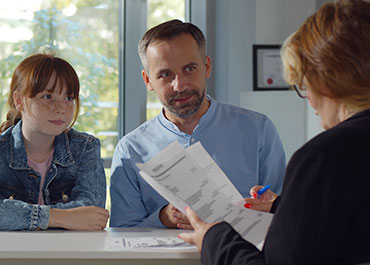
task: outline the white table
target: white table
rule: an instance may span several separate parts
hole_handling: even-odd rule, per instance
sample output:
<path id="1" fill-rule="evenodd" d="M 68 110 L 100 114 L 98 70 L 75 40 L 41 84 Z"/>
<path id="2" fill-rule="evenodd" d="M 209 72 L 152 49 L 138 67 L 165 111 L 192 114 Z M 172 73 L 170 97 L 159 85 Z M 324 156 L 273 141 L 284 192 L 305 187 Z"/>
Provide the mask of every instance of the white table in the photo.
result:
<path id="1" fill-rule="evenodd" d="M 26 232 L 0 232 L 0 264 L 13 265 L 17 264 L 38 265 L 48 264 L 55 265 L 61 264 L 66 265 L 72 264 L 89 265 L 99 264 L 103 265 L 122 264 L 138 265 L 145 264 L 154 264 L 158 265 L 171 264 L 177 265 L 200 264 L 200 254 L 194 249 L 169 250 L 157 249 L 143 249 L 117 250 L 107 249 L 106 244 L 111 238 L 136 237 L 161 237 L 174 236 L 183 231 L 175 229 L 130 228 L 107 228 L 106 231 L 94 232 L 77 232 L 61 230 L 54 230 Z"/>

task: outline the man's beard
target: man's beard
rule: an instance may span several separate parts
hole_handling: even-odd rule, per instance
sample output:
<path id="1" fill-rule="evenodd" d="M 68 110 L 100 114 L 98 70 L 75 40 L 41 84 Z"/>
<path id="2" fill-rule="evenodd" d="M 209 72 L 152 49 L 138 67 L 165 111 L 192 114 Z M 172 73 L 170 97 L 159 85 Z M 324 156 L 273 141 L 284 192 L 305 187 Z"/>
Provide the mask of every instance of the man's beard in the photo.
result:
<path id="1" fill-rule="evenodd" d="M 190 116 L 198 111 L 202 103 L 205 96 L 205 89 L 202 93 L 202 95 L 201 96 L 197 90 L 194 90 L 190 92 L 178 93 L 174 94 L 165 102 L 162 101 L 162 104 L 172 113 L 177 116 L 181 118 L 185 118 L 189 116 Z M 189 102 L 182 104 L 184 105 L 179 105 L 173 104 L 175 99 L 177 98 L 181 98 L 190 97 L 190 96 L 194 96 L 194 98 Z"/>

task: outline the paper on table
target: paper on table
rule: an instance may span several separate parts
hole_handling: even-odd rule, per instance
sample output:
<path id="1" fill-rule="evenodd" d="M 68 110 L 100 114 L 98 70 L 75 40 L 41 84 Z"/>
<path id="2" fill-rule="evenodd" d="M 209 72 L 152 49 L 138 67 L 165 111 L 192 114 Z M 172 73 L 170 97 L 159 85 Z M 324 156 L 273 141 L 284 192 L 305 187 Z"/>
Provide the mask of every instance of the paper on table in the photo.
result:
<path id="1" fill-rule="evenodd" d="M 109 238 L 105 243 L 105 249 L 117 250 L 130 249 L 158 249 L 156 248 L 165 249 L 195 249 L 195 246 L 189 244 L 176 237 L 126 237 L 124 238 Z"/>
<path id="2" fill-rule="evenodd" d="M 242 207 L 244 201 L 241 195 L 226 176 L 209 155 L 199 142 L 186 149 L 184 149 L 179 143 L 175 142 L 167 147 L 152 159 L 144 164 L 137 164 L 141 175 L 156 191 L 177 208 L 184 213 L 186 205 L 191 207 L 202 220 L 209 222 L 227 221 L 246 239 L 257 246 L 263 241 L 272 218 L 271 214 L 253 211 Z"/>

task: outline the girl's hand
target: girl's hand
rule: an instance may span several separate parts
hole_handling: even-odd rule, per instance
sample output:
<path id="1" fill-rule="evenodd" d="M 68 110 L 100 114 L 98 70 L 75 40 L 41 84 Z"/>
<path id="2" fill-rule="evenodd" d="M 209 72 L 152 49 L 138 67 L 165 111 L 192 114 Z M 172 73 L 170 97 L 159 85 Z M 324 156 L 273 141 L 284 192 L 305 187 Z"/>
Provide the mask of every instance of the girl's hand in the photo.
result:
<path id="1" fill-rule="evenodd" d="M 80 207 L 68 209 L 64 209 L 50 208 L 49 227 L 58 227 L 63 228 L 69 230 L 92 231 L 100 230 L 105 229 L 109 214 L 108 210 L 99 207 L 93 206 L 88 206 L 84 207 Z"/>
<path id="2" fill-rule="evenodd" d="M 199 252 L 201 251 L 202 243 L 205 234 L 208 230 L 210 228 L 217 223 L 207 223 L 202 221 L 190 207 L 187 207 L 186 210 L 187 217 L 190 222 L 190 223 L 194 229 L 194 232 L 190 233 L 179 233 L 178 237 L 188 243 L 196 245 L 197 248 Z"/>
<path id="3" fill-rule="evenodd" d="M 273 203 L 278 196 L 273 192 L 270 189 L 265 192 L 259 197 L 258 198 L 257 193 L 261 188 L 262 190 L 263 186 L 255 186 L 251 188 L 250 192 L 251 198 L 245 198 L 245 207 L 248 208 L 259 211 L 268 212 L 269 212 L 271 208 Z"/>

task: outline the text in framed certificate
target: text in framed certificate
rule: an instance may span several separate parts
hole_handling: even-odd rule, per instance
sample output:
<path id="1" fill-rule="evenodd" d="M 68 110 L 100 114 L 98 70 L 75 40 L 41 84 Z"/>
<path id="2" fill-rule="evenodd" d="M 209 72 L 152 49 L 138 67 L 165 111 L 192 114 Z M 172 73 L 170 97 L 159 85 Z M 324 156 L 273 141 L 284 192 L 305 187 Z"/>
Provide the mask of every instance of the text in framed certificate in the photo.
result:
<path id="1" fill-rule="evenodd" d="M 281 61 L 280 51 L 281 45 L 253 45 L 253 90 L 259 91 L 260 90 L 289 90 L 289 85 L 284 81 L 283 76 L 282 59 Z"/>

